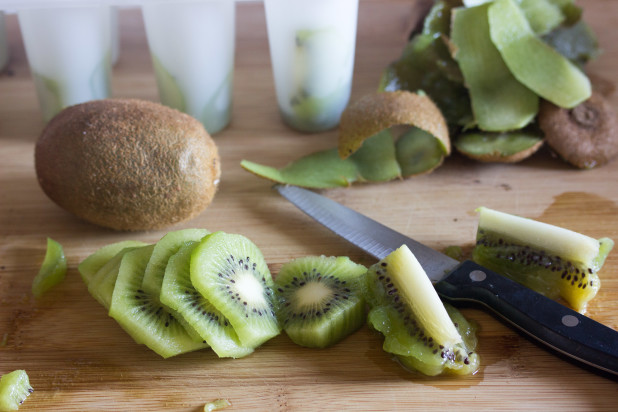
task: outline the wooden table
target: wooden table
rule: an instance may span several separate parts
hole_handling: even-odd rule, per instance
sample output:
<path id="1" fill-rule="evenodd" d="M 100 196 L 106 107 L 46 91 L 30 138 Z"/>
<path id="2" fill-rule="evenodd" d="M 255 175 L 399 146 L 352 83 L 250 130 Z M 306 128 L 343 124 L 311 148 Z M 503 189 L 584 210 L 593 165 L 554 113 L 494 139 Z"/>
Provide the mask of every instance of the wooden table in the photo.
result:
<path id="1" fill-rule="evenodd" d="M 15 15 L 9 15 L 8 25 L 12 58 L 8 71 L 0 76 L 0 336 L 0 373 L 26 368 L 36 392 L 22 406 L 23 410 L 198 410 L 207 402 L 220 397 L 232 401 L 232 410 L 491 410 L 617 410 L 618 388 L 616 381 L 593 373 L 540 347 L 481 309 L 463 308 L 465 315 L 478 322 L 482 368 L 475 376 L 427 378 L 406 372 L 381 349 L 382 339 L 366 327 L 336 346 L 321 351 L 297 347 L 284 334 L 266 343 L 249 357 L 237 360 L 219 359 L 208 349 L 165 360 L 132 340 L 88 293 L 75 268 L 82 259 L 104 244 L 126 239 L 155 242 L 166 232 L 118 233 L 83 223 L 53 204 L 38 187 L 33 166 L 33 146 L 43 126 Z M 544 150 L 517 165 L 481 164 L 453 155 L 435 173 L 406 180 L 329 190 L 325 194 L 439 250 L 449 245 L 472 246 L 478 218 L 473 209 L 482 205 L 538 219 L 598 237 L 608 236 L 618 240 L 618 162 L 590 171 L 575 170 Z M 237 45 L 232 125 L 215 137 L 222 155 L 223 179 L 214 203 L 201 215 L 174 228 L 200 227 L 244 234 L 260 246 L 274 275 L 284 262 L 303 255 L 347 255 L 359 263 L 372 264 L 372 259 L 306 217 L 270 189 L 271 184 L 244 171 L 238 164 L 244 158 L 279 167 L 305 154 L 336 145 L 337 131 L 313 135 L 296 134 L 281 123 L 276 106 L 262 3 L 243 3 L 238 6 Z M 413 1 L 361 1 L 353 99 L 376 89 L 381 70 L 399 55 L 418 16 Z M 140 13 L 135 10 L 121 10 L 121 56 L 113 72 L 113 94 L 119 96 L 158 100 Z M 590 71 L 618 82 L 617 1 L 589 0 L 580 2 L 604 49 L 603 56 L 589 66 Z M 31 282 L 42 260 L 48 235 L 63 244 L 70 265 L 66 281 L 36 302 L 30 294 Z M 601 275 L 603 287 L 589 307 L 588 316 L 618 330 L 618 250 L 609 256 Z M 618 109 L 618 95 L 610 100 Z"/>

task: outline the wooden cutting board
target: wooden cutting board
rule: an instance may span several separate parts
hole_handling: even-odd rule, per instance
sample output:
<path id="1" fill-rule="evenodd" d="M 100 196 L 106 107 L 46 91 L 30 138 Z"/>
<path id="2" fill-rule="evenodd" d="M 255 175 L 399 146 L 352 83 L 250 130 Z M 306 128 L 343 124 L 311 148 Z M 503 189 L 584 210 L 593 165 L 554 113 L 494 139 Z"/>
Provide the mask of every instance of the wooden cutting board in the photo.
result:
<path id="1" fill-rule="evenodd" d="M 478 350 L 482 358 L 482 368 L 476 375 L 463 378 L 428 378 L 406 372 L 381 349 L 382 339 L 365 327 L 336 346 L 320 351 L 295 346 L 284 334 L 272 340 L 246 359 L 218 359 L 209 349 L 164 360 L 143 346 L 135 344 L 89 295 L 75 268 L 82 259 L 104 244 L 127 239 L 155 242 L 166 232 L 116 233 L 81 222 L 57 207 L 38 189 L 33 166 L 33 146 L 43 126 L 15 15 L 9 15 L 8 24 L 12 60 L 7 71 L 0 76 L 0 336 L 0 373 L 26 368 L 36 392 L 23 404 L 22 410 L 165 410 L 196 411 L 213 398 L 226 398 L 233 404 L 231 410 L 535 410 L 617 410 L 618 388 L 616 381 L 584 369 L 532 342 L 481 309 L 463 308 L 465 315 L 480 325 Z M 472 246 L 478 218 L 473 209 L 481 205 L 538 219 L 598 237 L 608 236 L 618 240 L 618 161 L 593 171 L 575 170 L 544 150 L 517 165 L 481 164 L 453 155 L 433 174 L 405 180 L 325 191 L 325 194 L 439 250 L 451 245 Z M 372 259 L 309 219 L 273 192 L 269 183 L 244 172 L 238 164 L 244 158 L 279 167 L 309 152 L 336 146 L 337 131 L 311 135 L 296 134 L 281 123 L 276 106 L 262 3 L 241 3 L 238 8 L 237 43 L 233 119 L 231 126 L 215 137 L 222 155 L 223 179 L 214 203 L 201 216 L 173 228 L 201 227 L 246 235 L 260 246 L 274 275 L 288 260 L 305 255 L 346 255 L 369 266 Z M 383 67 L 399 56 L 409 32 L 419 18 L 415 1 L 361 1 L 353 99 L 375 90 Z M 113 95 L 158 100 L 140 12 L 120 10 L 121 57 L 113 72 Z M 590 67 L 590 72 L 618 82 L 617 1 L 589 0 L 580 2 L 605 51 Z M 66 281 L 36 302 L 30 295 L 31 282 L 42 260 L 48 235 L 63 244 L 70 264 Z M 601 274 L 603 286 L 587 312 L 591 317 L 618 330 L 618 251 L 613 251 Z M 613 95 L 611 102 L 618 110 L 618 96 Z"/>

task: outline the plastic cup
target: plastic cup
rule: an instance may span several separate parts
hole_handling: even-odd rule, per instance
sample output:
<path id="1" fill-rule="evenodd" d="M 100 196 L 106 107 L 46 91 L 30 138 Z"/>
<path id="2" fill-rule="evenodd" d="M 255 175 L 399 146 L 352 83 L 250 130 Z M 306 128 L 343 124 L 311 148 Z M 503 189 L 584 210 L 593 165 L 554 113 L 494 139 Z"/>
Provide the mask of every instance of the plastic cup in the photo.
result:
<path id="1" fill-rule="evenodd" d="M 5 24 L 5 17 L 4 12 L 0 11 L 0 71 L 2 71 L 8 63 L 9 55 L 7 36 Z"/>
<path id="2" fill-rule="evenodd" d="M 235 43 L 235 2 L 230 0 L 159 1 L 153 1 L 142 4 L 143 16 L 161 103 L 189 114 L 202 122 L 209 133 L 214 134 L 226 127 L 231 119 L 232 92 Z"/>
<path id="3" fill-rule="evenodd" d="M 358 0 L 264 0 L 268 35 L 275 87 L 279 109 L 284 122 L 294 129 L 304 132 L 318 132 L 328 130 L 338 125 L 341 114 L 349 100 L 352 82 L 355 52 L 358 8 Z"/>
<path id="4" fill-rule="evenodd" d="M 28 8 L 18 10 L 18 16 L 27 56 L 43 116 L 46 122 L 65 107 L 91 100 L 106 98 L 111 95 L 111 60 L 110 7 L 98 5 Z"/>

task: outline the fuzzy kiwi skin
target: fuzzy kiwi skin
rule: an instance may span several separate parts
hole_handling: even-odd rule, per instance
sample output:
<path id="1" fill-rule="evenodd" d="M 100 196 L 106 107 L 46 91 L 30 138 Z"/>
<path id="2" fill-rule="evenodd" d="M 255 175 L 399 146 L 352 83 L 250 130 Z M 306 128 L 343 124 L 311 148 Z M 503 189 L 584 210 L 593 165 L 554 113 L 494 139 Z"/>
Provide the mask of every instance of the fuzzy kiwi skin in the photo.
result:
<path id="1" fill-rule="evenodd" d="M 103 99 L 67 107 L 50 121 L 38 139 L 35 150 L 35 166 L 39 184 L 48 197 L 60 206 L 78 217 L 97 225 L 123 231 L 158 229 L 192 218 L 201 212 L 212 202 L 221 173 L 217 147 L 200 122 L 188 115 L 153 102 L 131 99 Z"/>

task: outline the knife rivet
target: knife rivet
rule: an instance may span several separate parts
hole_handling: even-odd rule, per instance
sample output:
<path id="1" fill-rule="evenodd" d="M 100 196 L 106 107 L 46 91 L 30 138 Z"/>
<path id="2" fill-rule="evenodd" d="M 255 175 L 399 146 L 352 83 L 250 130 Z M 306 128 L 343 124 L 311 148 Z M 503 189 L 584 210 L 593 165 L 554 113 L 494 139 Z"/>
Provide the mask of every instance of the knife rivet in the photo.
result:
<path id="1" fill-rule="evenodd" d="M 561 320 L 563 324 L 564 325 L 568 327 L 573 327 L 578 325 L 579 324 L 579 320 L 576 316 L 572 315 L 564 315 Z"/>
<path id="2" fill-rule="evenodd" d="M 475 270 L 469 273 L 470 280 L 477 282 L 484 281 L 486 278 L 487 277 L 486 273 L 480 270 Z"/>

